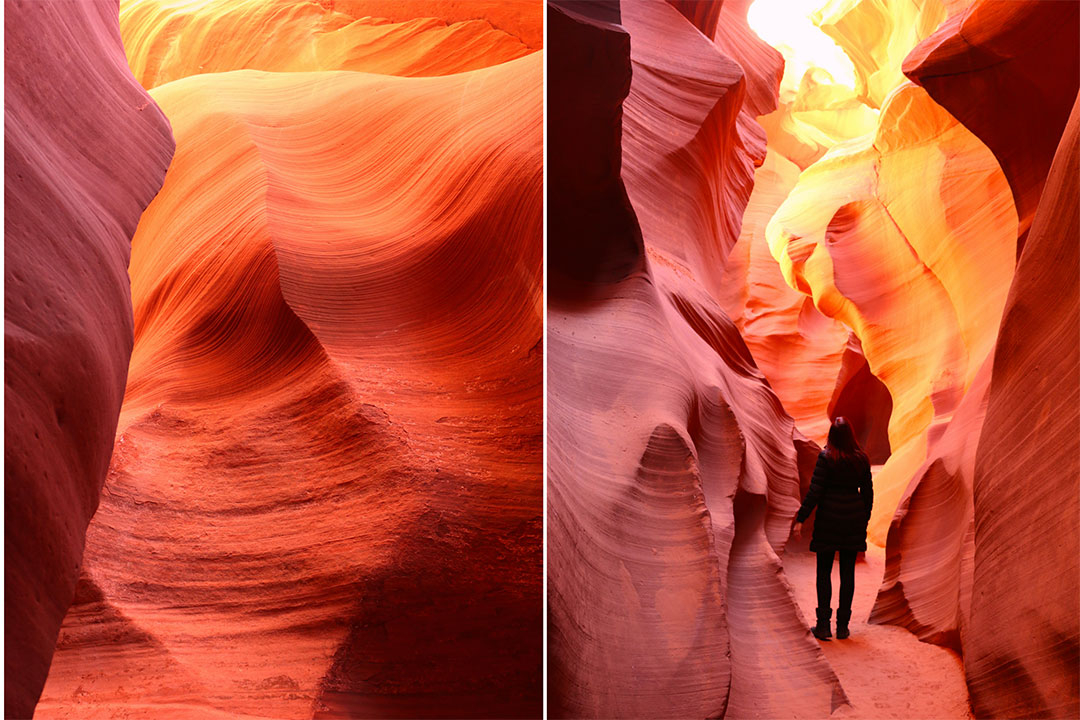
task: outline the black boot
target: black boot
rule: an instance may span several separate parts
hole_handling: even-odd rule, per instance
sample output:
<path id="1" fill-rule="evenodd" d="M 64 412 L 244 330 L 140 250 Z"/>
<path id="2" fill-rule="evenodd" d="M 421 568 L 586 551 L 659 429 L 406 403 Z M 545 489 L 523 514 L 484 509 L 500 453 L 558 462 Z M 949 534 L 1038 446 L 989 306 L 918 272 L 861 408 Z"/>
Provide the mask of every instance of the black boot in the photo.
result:
<path id="1" fill-rule="evenodd" d="M 817 625 L 811 629 L 813 635 L 819 640 L 828 641 L 832 637 L 830 623 L 832 611 L 831 608 L 817 608 L 816 612 L 817 616 Z"/>
<path id="2" fill-rule="evenodd" d="M 851 610 L 838 609 L 836 620 L 837 620 L 836 635 L 836 639 L 846 639 L 850 636 L 848 625 L 851 614 Z"/>

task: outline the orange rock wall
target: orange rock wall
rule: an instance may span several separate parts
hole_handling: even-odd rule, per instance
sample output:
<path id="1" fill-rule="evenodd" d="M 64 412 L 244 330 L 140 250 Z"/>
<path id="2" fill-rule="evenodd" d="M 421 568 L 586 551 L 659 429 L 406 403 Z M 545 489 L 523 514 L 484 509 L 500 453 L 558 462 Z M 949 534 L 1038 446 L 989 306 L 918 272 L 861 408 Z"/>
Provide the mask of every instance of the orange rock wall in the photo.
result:
<path id="1" fill-rule="evenodd" d="M 916 87 L 908 84 L 892 94 L 881 114 L 876 135 L 839 146 L 806 170 L 765 231 L 788 282 L 811 296 L 822 313 L 841 320 L 857 333 L 871 370 L 889 389 L 893 401 L 888 435 L 893 454 L 875 479 L 876 495 L 870 533 L 880 542 L 907 481 L 925 458 L 928 428 L 951 417 L 994 341 L 1015 254 L 1016 216 L 1005 179 L 989 150 Z M 910 181 L 919 172 L 921 182 Z"/>
<path id="2" fill-rule="evenodd" d="M 1080 618 L 1074 610 L 1080 587 L 1080 457 L 1080 301 L 1080 211 L 1075 200 L 1080 196 L 1080 103 L 1076 101 L 1054 158 L 1008 298 L 995 353 L 986 416 L 979 441 L 973 481 L 975 549 L 970 641 L 965 644 L 965 665 L 975 714 L 1017 718 L 1038 715 L 1066 717 L 1080 713 L 1080 681 L 1075 671 L 1080 661 Z"/>
<path id="3" fill-rule="evenodd" d="M 1040 2 L 1033 0 L 1003 3 L 977 0 L 962 12 L 954 14 L 904 60 L 904 73 L 927 90 L 929 94 L 985 143 L 997 158 L 1011 186 L 1017 209 L 1022 248 L 1049 168 L 1070 111 L 1072 98 L 1080 82 L 1080 66 L 1076 61 L 1080 4 L 1069 2 Z"/>
<path id="4" fill-rule="evenodd" d="M 1077 93 L 1074 58 L 1080 43 L 1073 3 L 977 3 L 952 18 L 907 57 L 904 70 L 959 116 L 993 150 L 1008 179 L 1017 206 L 1020 258 L 992 352 L 952 420 L 932 440 L 927 460 L 909 486 L 889 531 L 887 571 L 872 618 L 908 627 L 925 640 L 950 645 L 963 653 L 975 714 L 995 717 L 1070 716 L 1077 713 L 1076 648 L 1079 633 L 1070 604 L 1077 594 L 1075 501 L 1077 486 L 1075 420 L 1077 409 L 1075 292 L 1078 282 L 1075 258 L 1076 210 L 1064 197 L 1075 197 L 1075 112 L 1058 145 L 1070 99 Z M 1035 295 L 1054 296 L 1045 310 L 1032 311 Z M 1030 258 L 1025 240 L 1036 238 L 1034 220 L 1039 220 L 1038 249 Z M 1029 407 L 1038 404 L 1039 419 L 1031 429 Z M 1014 109 L 1035 108 L 1028 120 Z M 1045 176 L 1055 145 L 1054 170 Z"/>
<path id="5" fill-rule="evenodd" d="M 532 53 L 539 45 L 528 46 L 520 37 L 493 26 L 483 11 L 499 9 L 475 2 L 476 16 L 448 13 L 451 20 L 437 14 L 442 8 L 438 3 L 411 4 L 397 17 L 367 14 L 382 7 L 374 3 L 329 3 L 325 5 L 293 0 L 219 0 L 186 6 L 164 0 L 124 0 L 121 12 L 121 26 L 127 58 L 137 79 L 148 89 L 191 75 L 243 69 L 289 72 L 341 69 L 399 76 L 424 76 L 453 74 L 505 62 Z M 535 32 L 523 17 L 516 30 L 531 37 Z M 539 8 L 530 8 L 533 26 Z"/>
<path id="6" fill-rule="evenodd" d="M 100 509 L 91 524 L 76 601 L 65 620 L 38 717 L 311 717 L 536 716 L 541 709 L 542 189 L 542 54 L 534 51 L 508 61 L 488 45 L 472 46 L 451 30 L 462 44 L 436 77 L 414 78 L 354 71 L 272 72 L 250 69 L 189 75 L 152 90 L 173 125 L 178 148 L 161 192 L 145 213 L 131 246 L 135 341 L 114 456 Z M 299 38 L 300 12 L 274 15 L 281 37 Z M 446 42 L 443 22 L 418 22 L 436 47 Z M 475 52 L 472 71 L 454 73 L 462 56 Z M 125 24 L 141 8 L 125 6 Z"/>

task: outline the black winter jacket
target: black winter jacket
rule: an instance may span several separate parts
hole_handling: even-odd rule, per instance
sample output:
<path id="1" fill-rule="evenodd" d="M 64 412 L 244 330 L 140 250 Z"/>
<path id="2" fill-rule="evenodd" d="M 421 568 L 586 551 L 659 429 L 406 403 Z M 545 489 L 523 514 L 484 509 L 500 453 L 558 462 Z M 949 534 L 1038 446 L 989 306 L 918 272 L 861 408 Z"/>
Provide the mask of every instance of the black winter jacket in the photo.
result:
<path id="1" fill-rule="evenodd" d="M 846 461 L 830 459 L 823 450 L 819 455 L 813 473 L 809 489 L 796 517 L 797 522 L 804 522 L 816 506 L 817 510 L 810 549 L 815 552 L 835 550 L 866 551 L 866 530 L 873 503 L 872 477 L 869 462 L 864 459 Z"/>

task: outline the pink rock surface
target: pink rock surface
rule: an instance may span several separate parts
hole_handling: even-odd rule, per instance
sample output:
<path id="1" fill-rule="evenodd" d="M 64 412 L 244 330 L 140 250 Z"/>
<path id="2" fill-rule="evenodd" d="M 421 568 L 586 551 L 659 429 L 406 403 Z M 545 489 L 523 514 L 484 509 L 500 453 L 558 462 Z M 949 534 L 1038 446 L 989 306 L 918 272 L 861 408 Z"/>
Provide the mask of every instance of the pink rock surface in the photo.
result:
<path id="1" fill-rule="evenodd" d="M 158 191 L 174 147 L 168 122 L 128 70 L 120 40 L 116 2 L 53 3 L 5 1 L 5 712 L 8 717 L 29 718 L 45 681 L 60 625 L 75 592 L 87 524 L 97 508 L 110 457 L 132 346 L 132 313 L 127 271 L 130 242 L 141 213 Z"/>
<path id="2" fill-rule="evenodd" d="M 549 47 L 577 51 L 578 73 L 551 78 L 551 188 L 570 181 L 614 201 L 594 209 L 592 224 L 576 230 L 569 221 L 583 216 L 576 197 L 554 193 L 549 200 L 550 226 L 572 234 L 552 241 L 588 247 L 587 267 L 623 267 L 622 273 L 580 273 L 570 252 L 549 255 L 551 276 L 578 279 L 552 286 L 549 304 L 548 456 L 549 710 L 554 717 L 701 717 L 788 714 L 820 718 L 845 702 L 843 691 L 806 628 L 779 563 L 813 446 L 804 440 L 755 365 L 735 326 L 709 291 L 720 285 L 727 251 L 735 244 L 755 165 L 764 158 L 764 132 L 751 127 L 753 114 L 771 109 L 758 89 L 779 82 L 779 57 L 749 34 L 735 7 L 723 6 L 714 43 L 676 8 L 658 1 L 613 8 L 559 2 L 551 11 Z M 588 86 L 618 89 L 626 76 L 616 57 L 628 32 L 633 74 L 624 108 L 621 155 L 611 152 L 610 139 L 619 137 L 618 112 L 592 113 L 580 125 L 580 134 L 595 139 L 593 157 L 603 148 L 607 172 L 584 175 L 555 159 L 579 146 L 567 129 Z M 633 254 L 636 232 L 600 243 L 586 229 L 633 218 L 618 200 L 623 180 L 640 222 L 643 253 Z M 775 64 L 742 67 L 718 49 L 749 47 Z M 606 41 L 600 53 L 587 43 L 599 32 Z"/>
<path id="3" fill-rule="evenodd" d="M 975 550 L 970 634 L 965 637 L 964 661 L 976 716 L 1010 717 L 1080 717 L 1080 614 L 1076 613 L 1080 587 L 1080 421 L 1080 234 L 1080 101 L 1078 95 L 1051 167 L 1008 298 L 995 351 L 985 419 L 979 441 L 973 480 Z"/>

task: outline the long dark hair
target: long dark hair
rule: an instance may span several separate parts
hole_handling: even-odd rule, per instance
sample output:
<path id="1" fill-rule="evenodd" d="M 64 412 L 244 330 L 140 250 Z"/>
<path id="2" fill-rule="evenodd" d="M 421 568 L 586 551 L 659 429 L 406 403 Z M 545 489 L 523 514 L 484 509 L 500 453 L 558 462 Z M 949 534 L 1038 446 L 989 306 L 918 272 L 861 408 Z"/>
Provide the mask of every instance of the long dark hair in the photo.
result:
<path id="1" fill-rule="evenodd" d="M 833 420 L 828 433 L 828 439 L 824 451 L 829 458 L 833 460 L 851 462 L 856 460 L 868 463 L 868 458 L 856 439 L 852 426 L 845 417 L 838 416 Z"/>

